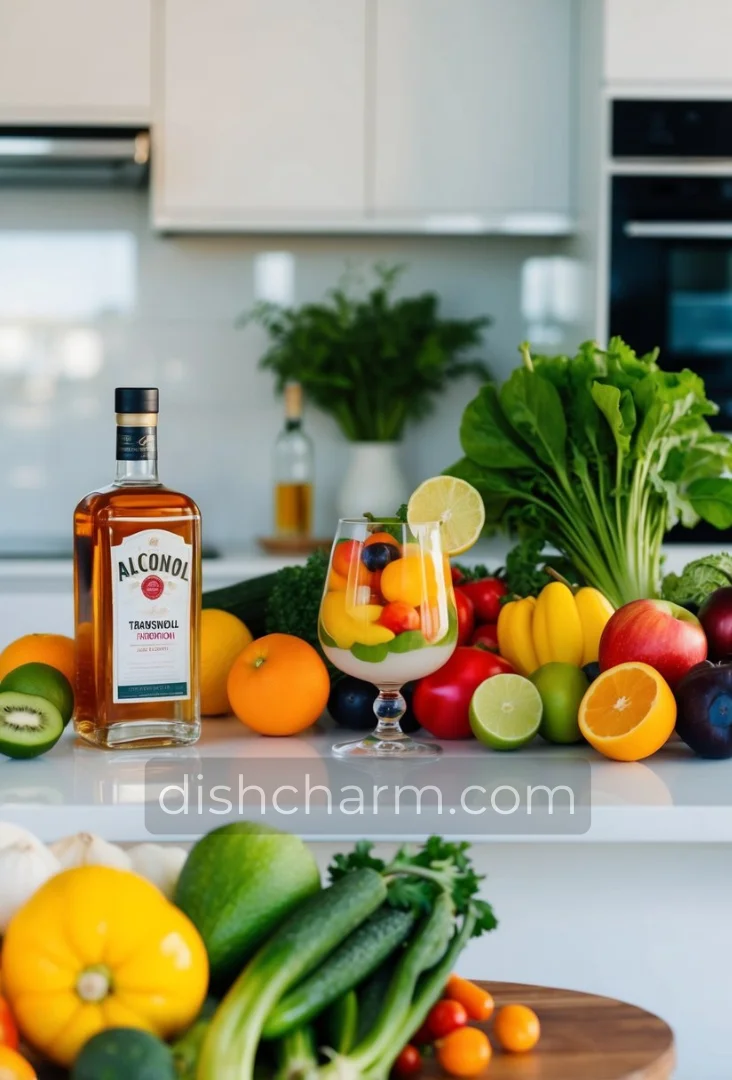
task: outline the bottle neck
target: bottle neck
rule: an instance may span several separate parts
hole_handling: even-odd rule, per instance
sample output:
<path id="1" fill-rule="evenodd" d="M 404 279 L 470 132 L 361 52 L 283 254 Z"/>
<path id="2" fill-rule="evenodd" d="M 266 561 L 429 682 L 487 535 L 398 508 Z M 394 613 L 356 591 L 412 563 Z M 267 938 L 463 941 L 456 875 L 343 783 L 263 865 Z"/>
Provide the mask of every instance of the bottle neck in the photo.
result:
<path id="1" fill-rule="evenodd" d="M 149 414 L 117 414 L 117 443 L 115 484 L 159 484 L 157 458 L 157 414 Z"/>

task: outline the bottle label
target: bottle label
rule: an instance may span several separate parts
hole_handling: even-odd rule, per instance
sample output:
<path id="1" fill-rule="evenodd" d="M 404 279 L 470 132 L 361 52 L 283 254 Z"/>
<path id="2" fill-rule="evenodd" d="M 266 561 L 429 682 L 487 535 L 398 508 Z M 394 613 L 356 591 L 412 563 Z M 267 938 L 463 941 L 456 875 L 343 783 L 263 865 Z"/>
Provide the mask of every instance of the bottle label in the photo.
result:
<path id="1" fill-rule="evenodd" d="M 116 457 L 117 461 L 132 461 L 151 460 L 157 457 L 157 427 L 129 427 L 119 425 L 117 429 L 117 444 Z"/>
<path id="2" fill-rule="evenodd" d="M 184 700 L 190 698 L 191 610 L 192 546 L 175 533 L 163 528 L 138 531 L 111 548 L 111 562 L 113 609 L 113 701 L 132 703 L 153 700 Z"/>

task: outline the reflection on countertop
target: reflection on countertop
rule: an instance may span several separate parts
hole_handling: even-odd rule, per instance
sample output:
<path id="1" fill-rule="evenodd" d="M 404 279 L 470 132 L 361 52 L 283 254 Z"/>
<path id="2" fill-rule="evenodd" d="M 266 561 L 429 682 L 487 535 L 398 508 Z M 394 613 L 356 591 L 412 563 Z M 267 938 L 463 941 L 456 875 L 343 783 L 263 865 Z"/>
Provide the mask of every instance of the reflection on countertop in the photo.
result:
<path id="1" fill-rule="evenodd" d="M 233 719 L 206 720 L 200 744 L 182 751 L 134 751 L 107 753 L 82 745 L 69 729 L 56 748 L 42 759 L 0 763 L 0 818 L 27 827 L 47 841 L 85 829 L 115 841 L 189 840 L 239 815 L 300 833 L 312 840 L 337 841 L 366 836 L 390 841 L 418 839 L 435 831 L 483 842 L 688 843 L 732 842 L 732 762 L 707 762 L 694 758 L 682 743 L 674 741 L 645 763 L 624 764 L 603 760 L 588 747 L 551 747 L 539 742 L 517 754 L 495 754 L 470 741 L 443 744 L 443 755 L 430 763 L 339 761 L 330 753 L 335 731 L 327 718 L 302 737 L 275 740 L 254 735 Z M 524 806 L 510 814 L 515 792 L 534 791 L 533 813 Z M 549 811 L 549 791 L 553 792 L 554 810 Z"/>

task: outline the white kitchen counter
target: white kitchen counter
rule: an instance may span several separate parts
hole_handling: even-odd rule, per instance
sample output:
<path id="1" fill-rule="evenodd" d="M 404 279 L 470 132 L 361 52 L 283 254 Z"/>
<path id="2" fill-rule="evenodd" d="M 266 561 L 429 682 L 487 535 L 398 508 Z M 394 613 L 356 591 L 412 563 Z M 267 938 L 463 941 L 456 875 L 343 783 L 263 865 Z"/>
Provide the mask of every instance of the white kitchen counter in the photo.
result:
<path id="1" fill-rule="evenodd" d="M 222 821 L 216 817 L 198 818 L 194 804 L 195 788 L 225 782 L 236 794 L 241 776 L 246 784 L 259 784 L 266 792 L 265 816 L 260 818 L 262 795 L 252 796 L 243 816 L 301 833 L 312 840 L 331 841 L 358 834 L 397 841 L 418 838 L 433 830 L 459 834 L 479 843 L 732 843 L 732 762 L 706 762 L 694 757 L 681 742 L 672 743 L 645 763 L 623 764 L 604 760 L 587 746 L 564 748 L 549 746 L 540 741 L 517 754 L 494 754 L 473 741 L 444 743 L 444 755 L 427 769 L 422 765 L 382 764 L 378 776 L 367 767 L 345 769 L 330 751 L 333 740 L 350 736 L 325 721 L 301 737 L 274 740 L 252 734 L 234 719 L 208 719 L 199 745 L 181 750 L 103 752 L 83 745 L 70 729 L 52 752 L 37 760 L 0 763 L 0 817 L 28 827 L 47 841 L 81 830 L 94 831 L 113 841 L 150 840 L 150 826 L 164 839 L 193 839 Z M 516 833 L 507 813 L 492 812 L 488 798 L 498 785 L 523 791 L 528 784 L 569 785 L 576 801 L 574 820 L 566 829 L 562 823 L 521 821 Z M 407 787 L 399 815 L 386 805 L 375 817 L 368 808 L 359 816 L 343 815 L 339 809 L 343 786 L 359 782 L 370 800 L 374 783 L 391 783 L 425 787 L 422 815 L 417 814 L 415 799 Z M 159 814 L 154 823 L 145 816 L 157 805 L 162 788 L 179 781 L 178 773 L 191 779 L 189 816 Z M 307 814 L 303 803 L 306 786 L 326 785 L 332 793 L 334 809 L 327 813 L 324 798 L 314 794 Z M 467 814 L 460 802 L 461 792 L 477 783 L 486 788 L 484 811 L 470 794 Z M 281 785 L 287 785 L 278 810 L 272 803 L 272 794 Z M 442 812 L 437 811 L 437 798 L 426 785 L 436 785 L 442 793 Z M 168 797 L 168 810 L 178 805 L 177 795 Z M 534 814 L 542 811 L 540 797 Z"/>

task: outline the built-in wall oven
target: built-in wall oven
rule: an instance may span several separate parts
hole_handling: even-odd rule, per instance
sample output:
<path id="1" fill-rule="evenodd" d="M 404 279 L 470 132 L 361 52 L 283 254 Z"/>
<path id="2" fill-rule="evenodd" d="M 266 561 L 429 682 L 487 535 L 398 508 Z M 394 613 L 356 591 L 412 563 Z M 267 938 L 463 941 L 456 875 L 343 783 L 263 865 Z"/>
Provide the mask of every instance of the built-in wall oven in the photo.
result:
<path id="1" fill-rule="evenodd" d="M 610 259 L 608 332 L 621 335 L 639 352 L 660 346 L 662 366 L 671 369 L 689 367 L 703 376 L 710 397 L 720 405 L 720 415 L 711 421 L 717 429 L 732 432 L 732 101 L 618 100 L 612 102 L 610 192 Z M 693 538 L 704 539 L 704 529 Z"/>

